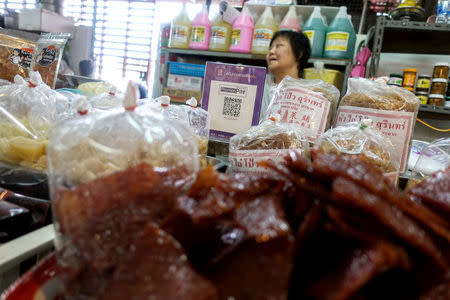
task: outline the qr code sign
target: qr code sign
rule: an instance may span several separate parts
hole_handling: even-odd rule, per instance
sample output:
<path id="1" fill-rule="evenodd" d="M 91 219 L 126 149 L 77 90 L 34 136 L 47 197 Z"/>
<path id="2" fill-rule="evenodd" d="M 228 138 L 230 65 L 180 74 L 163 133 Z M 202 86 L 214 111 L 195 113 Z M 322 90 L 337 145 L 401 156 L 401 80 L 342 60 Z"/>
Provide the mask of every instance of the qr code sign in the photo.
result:
<path id="1" fill-rule="evenodd" d="M 242 98 L 237 98 L 225 96 L 224 99 L 223 111 L 222 112 L 223 116 L 226 116 L 238 118 L 240 115 L 241 106 L 242 102 Z"/>

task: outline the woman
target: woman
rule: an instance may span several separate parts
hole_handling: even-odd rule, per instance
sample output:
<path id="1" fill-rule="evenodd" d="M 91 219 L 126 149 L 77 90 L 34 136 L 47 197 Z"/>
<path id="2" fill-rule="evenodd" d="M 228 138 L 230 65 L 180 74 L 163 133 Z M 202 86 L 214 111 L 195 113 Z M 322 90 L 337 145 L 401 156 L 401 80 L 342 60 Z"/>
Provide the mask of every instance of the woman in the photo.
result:
<path id="1" fill-rule="evenodd" d="M 309 40 L 303 33 L 292 31 L 277 31 L 274 35 L 270 43 L 269 53 L 265 57 L 270 74 L 267 75 L 265 84 L 261 112 L 260 116 L 261 120 L 265 115 L 268 107 L 277 86 L 286 75 L 296 79 L 299 79 L 310 57 L 311 51 Z"/>

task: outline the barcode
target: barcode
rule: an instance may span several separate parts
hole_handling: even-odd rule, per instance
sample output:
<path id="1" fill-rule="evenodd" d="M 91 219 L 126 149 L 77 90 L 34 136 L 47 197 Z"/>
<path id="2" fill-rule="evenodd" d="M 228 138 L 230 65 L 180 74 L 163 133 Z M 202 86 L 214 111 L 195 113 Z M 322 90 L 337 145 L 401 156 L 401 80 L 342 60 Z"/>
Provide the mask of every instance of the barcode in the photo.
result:
<path id="1" fill-rule="evenodd" d="M 223 111 L 222 112 L 223 116 L 226 116 L 238 118 L 240 115 L 240 111 L 242 102 L 242 98 L 236 98 L 225 96 L 224 99 Z"/>

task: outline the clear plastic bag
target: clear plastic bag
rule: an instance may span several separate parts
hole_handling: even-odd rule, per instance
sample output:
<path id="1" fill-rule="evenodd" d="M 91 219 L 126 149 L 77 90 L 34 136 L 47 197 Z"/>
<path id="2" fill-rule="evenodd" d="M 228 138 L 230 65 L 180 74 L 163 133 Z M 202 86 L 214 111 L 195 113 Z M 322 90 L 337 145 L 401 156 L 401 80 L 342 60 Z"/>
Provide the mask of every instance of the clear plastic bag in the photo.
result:
<path id="1" fill-rule="evenodd" d="M 322 80 L 299 80 L 286 76 L 279 84 L 268 108 L 265 120 L 269 119 L 277 114 L 281 115 L 281 122 L 294 124 L 302 130 L 310 142 L 314 143 L 318 136 L 328 129 L 338 102 L 340 93 L 336 87 Z"/>
<path id="2" fill-rule="evenodd" d="M 400 158 L 394 151 L 392 144 L 376 129 L 371 120 L 364 120 L 360 123 L 350 123 L 330 129 L 320 136 L 315 145 L 316 148 L 328 153 L 329 152 L 341 155 L 361 155 L 363 159 L 377 168 L 395 183 L 397 183 L 398 179 L 399 162 Z"/>
<path id="3" fill-rule="evenodd" d="M 0 160 L 16 165 L 42 170 L 46 170 L 46 145 L 49 132 L 56 122 L 69 117 L 71 104 L 65 97 L 51 89 L 42 82 L 39 73 L 31 71 L 29 80 L 24 79 L 18 75 L 14 78 L 16 83 L 0 87 Z"/>
<path id="4" fill-rule="evenodd" d="M 229 159 L 230 173 L 244 173 L 254 175 L 266 174 L 272 172 L 266 168 L 260 166 L 259 162 L 266 160 L 279 161 L 283 161 L 284 157 L 288 150 L 296 150 L 306 157 L 308 156 L 309 144 L 303 132 L 295 125 L 280 122 L 280 116 L 276 115 L 268 120 L 266 120 L 257 126 L 254 126 L 243 132 L 234 136 L 230 139 L 229 154 Z"/>
<path id="5" fill-rule="evenodd" d="M 104 93 L 102 93 L 89 99 L 90 105 L 95 109 L 101 110 L 101 111 L 122 107 L 123 105 L 122 101 L 123 95 L 118 94 L 118 91 L 114 88 L 112 87 L 108 92 Z"/>
<path id="6" fill-rule="evenodd" d="M 410 145 L 412 139 L 415 122 L 420 102 L 418 98 L 412 93 L 403 88 L 394 86 L 387 85 L 383 83 L 363 78 L 349 78 L 348 83 L 347 94 L 343 97 L 339 105 L 335 121 L 335 126 L 341 125 L 352 122 L 360 122 L 364 119 L 372 119 L 375 125 L 382 133 L 387 138 L 389 138 L 393 145 L 396 153 L 401 154 L 400 165 L 400 174 L 406 171 Z"/>
<path id="7" fill-rule="evenodd" d="M 185 105 L 180 106 L 186 113 L 188 118 L 189 126 L 196 136 L 198 142 L 199 152 L 202 155 L 206 155 L 208 148 L 208 143 L 210 127 L 210 117 L 208 112 L 202 108 L 197 106 L 197 100 L 194 98 L 190 98 L 192 99 L 187 100 Z"/>
<path id="8" fill-rule="evenodd" d="M 170 105 L 170 97 L 166 96 L 161 96 L 154 99 L 154 100 L 142 105 L 138 106 L 136 110 L 138 114 L 150 115 L 152 114 L 161 115 L 168 119 L 173 120 L 178 120 L 188 125 L 189 123 L 189 119 L 186 110 L 179 105 Z"/>
<path id="9" fill-rule="evenodd" d="M 450 165 L 450 138 L 442 138 L 434 141 L 422 149 L 419 157 L 413 169 L 407 186 L 409 188 L 436 172 L 448 168 Z"/>

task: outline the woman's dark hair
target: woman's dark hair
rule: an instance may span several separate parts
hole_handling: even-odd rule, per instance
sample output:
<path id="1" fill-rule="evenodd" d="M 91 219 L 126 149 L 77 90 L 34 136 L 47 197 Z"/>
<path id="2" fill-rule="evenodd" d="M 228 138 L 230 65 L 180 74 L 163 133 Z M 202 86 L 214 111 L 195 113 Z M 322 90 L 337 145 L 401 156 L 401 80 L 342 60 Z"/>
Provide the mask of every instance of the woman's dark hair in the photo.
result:
<path id="1" fill-rule="evenodd" d="M 273 36 L 270 45 L 271 47 L 274 40 L 279 37 L 283 37 L 289 40 L 294 55 L 297 59 L 298 63 L 298 74 L 300 78 L 303 71 L 310 57 L 311 53 L 310 43 L 308 37 L 302 33 L 295 31 L 282 30 L 276 32 Z"/>

